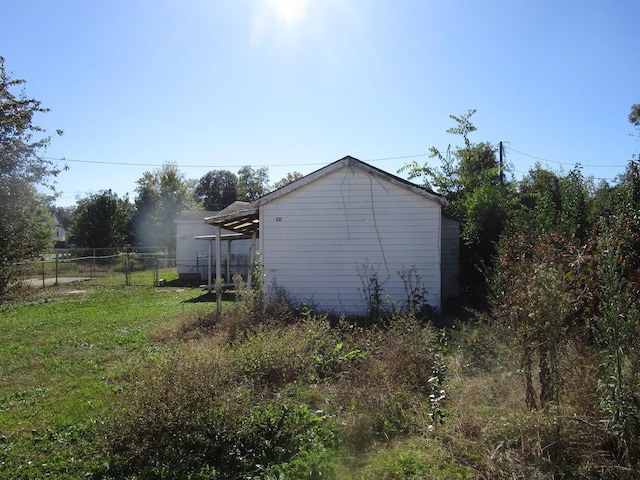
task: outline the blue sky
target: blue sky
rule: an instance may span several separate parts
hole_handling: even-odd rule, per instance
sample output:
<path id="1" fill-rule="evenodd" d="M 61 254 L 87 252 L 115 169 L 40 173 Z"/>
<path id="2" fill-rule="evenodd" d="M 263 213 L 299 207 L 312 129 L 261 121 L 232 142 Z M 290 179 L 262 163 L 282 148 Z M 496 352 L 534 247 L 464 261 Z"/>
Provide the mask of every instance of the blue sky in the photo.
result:
<path id="1" fill-rule="evenodd" d="M 517 179 L 538 161 L 552 170 L 567 170 L 580 162 L 585 175 L 612 180 L 640 149 L 627 118 L 633 103 L 640 103 L 640 35 L 637 28 L 640 6 L 637 0 L 602 1 L 434 0 L 117 0 L 105 2 L 61 0 L 3 0 L 0 52 L 12 77 L 26 79 L 26 93 L 52 110 L 34 120 L 52 135 L 58 127 L 66 133 L 53 139 L 45 157 L 66 159 L 69 169 L 58 176 L 59 206 L 73 205 L 78 197 L 108 189 L 135 198 L 136 179 L 168 162 L 176 163 L 187 178 L 198 179 L 210 170 L 227 169 L 236 172 L 241 166 L 268 167 L 272 183 L 294 170 L 306 174 L 348 154 L 395 174 L 407 161 L 432 162 L 426 155 L 431 145 L 444 149 L 458 139 L 445 131 L 454 124 L 449 117 L 475 108 L 473 141 L 504 142 Z"/>

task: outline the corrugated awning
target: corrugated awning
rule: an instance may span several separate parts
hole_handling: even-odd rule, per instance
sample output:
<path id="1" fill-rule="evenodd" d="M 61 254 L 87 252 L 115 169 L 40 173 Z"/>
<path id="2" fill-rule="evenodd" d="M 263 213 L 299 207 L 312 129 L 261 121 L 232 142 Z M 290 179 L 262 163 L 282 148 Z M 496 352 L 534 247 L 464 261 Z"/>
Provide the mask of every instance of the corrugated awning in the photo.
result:
<path id="1" fill-rule="evenodd" d="M 253 206 L 247 202 L 236 202 L 216 215 L 205 218 L 205 222 L 225 229 L 248 238 L 251 237 L 254 232 L 259 233 L 259 221 L 258 208 Z"/>
<path id="2" fill-rule="evenodd" d="M 239 233 L 233 233 L 229 234 L 223 234 L 219 236 L 223 240 L 231 240 L 243 238 L 245 236 Z M 214 234 L 212 235 L 200 235 L 193 237 L 197 240 L 209 240 L 214 241 L 217 237 L 218 236 Z"/>

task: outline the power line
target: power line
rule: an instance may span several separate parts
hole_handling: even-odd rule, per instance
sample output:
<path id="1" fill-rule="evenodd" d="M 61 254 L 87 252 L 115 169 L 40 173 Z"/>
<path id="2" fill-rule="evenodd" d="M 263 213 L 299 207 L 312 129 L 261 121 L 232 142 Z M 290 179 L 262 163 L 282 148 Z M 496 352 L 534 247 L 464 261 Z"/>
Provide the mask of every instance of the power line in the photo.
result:
<path id="1" fill-rule="evenodd" d="M 162 167 L 168 163 L 174 162 L 167 162 L 163 164 L 142 163 L 128 162 L 101 161 L 95 160 L 70 159 L 65 157 L 60 158 L 46 157 L 42 158 L 53 161 L 79 163 L 127 166 Z M 255 167 L 285 167 L 308 166 L 326 165 L 326 162 L 314 162 L 310 163 L 276 164 L 252 165 Z M 240 168 L 246 165 L 201 165 L 175 164 L 180 168 L 210 168 L 214 169 L 227 168 Z M 427 153 L 410 155 L 378 158 L 363 160 L 366 162 L 372 162 L 405 159 L 427 156 Z"/>
<path id="2" fill-rule="evenodd" d="M 52 161 L 94 164 L 126 166 L 162 167 L 171 162 L 166 162 L 162 164 L 106 161 L 61 158 L 43 157 L 44 159 Z M 576 163 L 556 161 L 523 152 L 505 145 L 502 141 L 502 148 L 510 151 L 539 161 L 563 165 L 567 165 L 594 168 L 626 168 L 626 165 L 587 165 Z M 363 160 L 366 162 L 376 162 L 394 160 L 401 160 L 429 156 L 428 152 L 410 155 L 374 158 Z M 185 165 L 175 164 L 180 168 L 208 168 L 212 169 L 229 168 L 240 168 L 246 165 Z M 254 167 L 286 167 L 326 165 L 326 162 L 313 162 L 309 163 L 258 165 L 251 165 Z M 87 192 L 64 192 L 60 194 L 64 197 L 77 196 Z M 529 174 L 529 172 L 511 169 L 512 173 L 519 173 L 525 175 Z M 611 181 L 611 178 L 597 177 L 591 177 L 597 180 Z M 123 192 L 126 190 L 112 190 L 118 192 Z"/>
<path id="3" fill-rule="evenodd" d="M 92 164 L 127 166 L 158 167 L 163 167 L 168 163 L 175 164 L 180 168 L 199 168 L 210 169 L 233 168 L 241 168 L 247 165 L 204 165 L 178 164 L 174 162 L 166 162 L 162 164 L 146 163 L 105 161 L 61 158 L 43 157 L 44 159 L 53 161 Z M 585 167 L 590 168 L 626 168 L 626 165 L 581 164 L 578 162 L 563 162 L 549 159 L 517 150 L 503 143 L 503 148 L 511 152 L 539 161 L 561 165 Z M 414 158 L 429 156 L 431 154 L 425 153 L 419 153 L 419 154 L 385 157 L 366 159 L 365 162 L 377 162 L 393 160 L 404 160 Z M 251 165 L 258 168 L 265 167 L 288 167 L 311 166 L 324 166 L 327 162 L 311 162 L 307 163 L 285 164 L 268 164 Z M 604 180 L 609 181 L 613 180 L 612 178 L 598 177 L 593 176 L 594 180 Z M 530 173 L 512 169 L 513 173 L 520 173 L 525 175 Z"/>
<path id="4" fill-rule="evenodd" d="M 503 148 L 527 157 L 546 162 L 558 164 L 563 165 L 579 165 L 583 167 L 594 168 L 625 168 L 627 165 L 600 165 L 586 164 L 582 164 L 578 162 L 564 162 L 556 161 L 536 156 L 519 151 L 505 145 Z"/>
<path id="5" fill-rule="evenodd" d="M 42 157 L 49 161 L 80 163 L 109 165 L 126 166 L 159 167 L 174 163 L 181 168 L 209 168 L 213 169 L 228 168 L 240 168 L 247 165 L 209 165 L 179 164 L 175 162 L 166 162 L 161 164 L 153 163 L 122 162 L 93 160 L 73 159 L 63 157 L 59 158 L 49 157 Z M 563 162 L 542 157 L 520 151 L 503 144 L 503 148 L 510 151 L 539 161 L 563 165 L 568 165 L 573 166 L 578 165 L 589 168 L 626 168 L 627 165 L 611 165 L 589 164 L 582 164 L 579 162 Z M 374 158 L 362 160 L 366 162 L 374 162 L 415 158 L 428 156 L 431 154 L 425 153 L 409 155 Z M 255 167 L 286 167 L 326 165 L 326 162 L 311 162 L 307 163 L 283 164 L 265 164 L 251 165 Z"/>
<path id="6" fill-rule="evenodd" d="M 614 181 L 615 179 L 616 178 L 606 177 L 597 177 L 590 175 L 586 178 L 592 178 L 593 180 L 597 180 Z M 532 172 L 530 171 L 525 171 L 514 169 L 509 170 L 513 173 L 523 174 L 523 178 L 527 176 Z"/>

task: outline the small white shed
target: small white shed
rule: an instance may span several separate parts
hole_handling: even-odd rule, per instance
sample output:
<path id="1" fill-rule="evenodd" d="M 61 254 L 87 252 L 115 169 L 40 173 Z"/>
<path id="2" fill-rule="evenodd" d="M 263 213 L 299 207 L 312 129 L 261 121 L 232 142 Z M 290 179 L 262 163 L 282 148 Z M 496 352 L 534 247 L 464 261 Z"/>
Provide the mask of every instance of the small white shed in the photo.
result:
<path id="1" fill-rule="evenodd" d="M 183 280 L 206 281 L 209 274 L 209 256 L 212 258 L 213 271 L 215 271 L 215 254 L 212 255 L 212 239 L 216 232 L 216 228 L 212 225 L 205 222 L 206 218 L 219 213 L 212 211 L 190 211 L 182 214 L 175 219 L 177 235 L 176 261 L 179 278 Z M 226 245 L 221 251 L 221 269 L 226 281 L 231 281 L 225 277 L 240 273 L 245 279 L 249 268 L 249 254 L 250 240 L 242 239 L 232 241 L 230 236 L 222 242 Z M 224 237 L 232 232 L 224 230 L 222 232 Z"/>
<path id="2" fill-rule="evenodd" d="M 251 230 L 256 231 L 266 287 L 273 282 L 299 301 L 307 301 L 321 309 L 337 313 L 356 314 L 366 312 L 367 304 L 365 297 L 369 278 L 375 273 L 385 299 L 402 301 L 408 296 L 401 276 L 411 271 L 420 279 L 420 287 L 427 291 L 426 300 L 434 309 L 440 309 L 444 296 L 457 296 L 458 222 L 443 215 L 442 208 L 447 202 L 443 197 L 354 158 L 348 156 L 268 194 L 242 208 L 208 218 L 207 222 L 228 230 L 246 234 Z"/>

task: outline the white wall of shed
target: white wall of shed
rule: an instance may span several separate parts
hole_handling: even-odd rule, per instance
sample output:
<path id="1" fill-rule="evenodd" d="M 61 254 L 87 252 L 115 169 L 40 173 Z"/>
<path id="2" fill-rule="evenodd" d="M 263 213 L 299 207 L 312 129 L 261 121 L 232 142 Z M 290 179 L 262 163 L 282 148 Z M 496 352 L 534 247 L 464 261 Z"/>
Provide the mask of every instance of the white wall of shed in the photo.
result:
<path id="1" fill-rule="evenodd" d="M 416 193 L 354 168 L 343 168 L 260 207 L 260 229 L 262 256 L 266 288 L 273 282 L 286 290 L 299 301 L 308 301 L 322 309 L 343 313 L 362 313 L 367 309 L 363 297 L 363 266 L 368 266 L 368 272 L 376 270 L 385 298 L 389 296 L 396 301 L 406 300 L 406 294 L 399 271 L 408 271 L 415 266 L 423 287 L 428 291 L 427 302 L 436 308 L 440 308 L 441 292 L 441 205 Z"/>
<path id="2" fill-rule="evenodd" d="M 196 236 L 215 235 L 216 231 L 215 226 L 203 222 L 183 222 L 177 223 L 177 249 L 176 253 L 177 259 L 177 268 L 178 274 L 199 274 L 205 279 L 207 270 L 209 250 L 209 241 L 195 238 Z M 234 265 L 239 264 L 245 267 L 249 262 L 249 251 L 251 242 L 250 238 L 231 241 L 231 259 L 232 271 Z M 223 239 L 221 252 L 222 260 L 226 263 L 227 255 L 227 241 Z M 226 230 L 222 230 L 223 235 L 232 233 Z M 215 255 L 213 261 L 215 266 Z"/>

